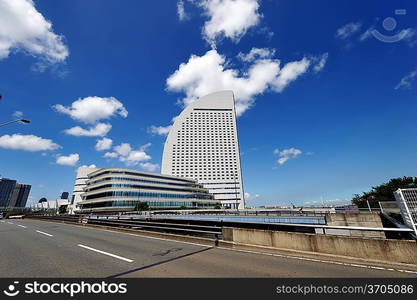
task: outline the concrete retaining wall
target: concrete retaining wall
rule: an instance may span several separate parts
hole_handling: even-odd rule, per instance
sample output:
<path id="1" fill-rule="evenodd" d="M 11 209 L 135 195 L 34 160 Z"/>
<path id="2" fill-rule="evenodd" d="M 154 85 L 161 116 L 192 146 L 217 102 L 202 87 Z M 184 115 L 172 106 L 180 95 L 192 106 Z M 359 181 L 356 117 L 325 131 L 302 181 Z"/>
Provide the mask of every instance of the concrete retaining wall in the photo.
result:
<path id="1" fill-rule="evenodd" d="M 223 230 L 223 237 L 225 241 L 231 241 L 236 243 L 257 245 L 271 247 L 287 249 L 322 253 L 385 261 L 404 263 L 417 264 L 417 245 L 416 241 L 352 237 L 348 237 L 327 235 L 260 230 L 239 228 L 229 228 L 225 227 Z"/>
<path id="2" fill-rule="evenodd" d="M 383 227 L 382 221 L 379 213 L 373 212 L 363 212 L 359 213 L 342 213 L 326 214 L 326 225 L 342 226 L 363 227 L 372 227 L 379 228 Z M 347 230 L 337 229 L 325 229 L 325 233 L 328 235 L 339 235 L 359 237 L 385 238 L 385 232 L 373 231 Z"/>

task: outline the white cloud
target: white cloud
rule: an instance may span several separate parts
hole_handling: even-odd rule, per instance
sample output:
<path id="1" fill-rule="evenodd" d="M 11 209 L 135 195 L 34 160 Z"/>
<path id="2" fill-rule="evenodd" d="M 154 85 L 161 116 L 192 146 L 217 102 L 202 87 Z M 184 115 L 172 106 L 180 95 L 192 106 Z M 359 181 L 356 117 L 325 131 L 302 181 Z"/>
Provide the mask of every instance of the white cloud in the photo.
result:
<path id="1" fill-rule="evenodd" d="M 63 37 L 54 33 L 52 27 L 52 23 L 44 18 L 40 12 L 36 10 L 33 0 L 0 0 L 0 59 L 7 58 L 13 50 L 20 51 L 39 57 L 51 63 L 60 62 L 64 61 L 69 54 L 68 48 L 63 42 Z"/>
<path id="2" fill-rule="evenodd" d="M 123 162 L 125 162 L 126 165 L 131 166 L 135 165 L 139 162 L 146 161 L 151 159 L 151 157 L 143 151 L 139 150 L 134 150 L 130 152 L 129 152 L 127 156 L 123 156 L 119 157 L 119 160 Z"/>
<path id="3" fill-rule="evenodd" d="M 369 28 L 360 35 L 359 40 L 362 41 L 363 41 L 371 37 L 372 37 L 372 31 L 375 29 L 372 27 L 370 28 Z"/>
<path id="4" fill-rule="evenodd" d="M 23 116 L 23 112 L 19 111 L 15 111 L 13 114 L 13 117 L 18 118 L 22 118 Z"/>
<path id="5" fill-rule="evenodd" d="M 72 103 L 70 107 L 66 107 L 60 104 L 54 105 L 53 108 L 57 111 L 69 115 L 72 119 L 86 123 L 93 124 L 101 120 L 111 118 L 112 116 L 119 115 L 124 118 L 127 118 L 128 112 L 120 101 L 113 97 L 93 97 L 88 97 L 76 100 Z"/>
<path id="6" fill-rule="evenodd" d="M 61 155 L 56 158 L 56 163 L 60 165 L 73 166 L 79 161 L 79 154 L 75 153 L 73 154 L 69 154 L 71 155 L 65 156 Z"/>
<path id="7" fill-rule="evenodd" d="M 258 199 L 261 195 L 259 194 L 255 194 L 253 195 L 247 192 L 243 193 L 245 194 L 245 200 L 250 201 Z"/>
<path id="8" fill-rule="evenodd" d="M 167 125 L 169 126 L 151 126 L 148 131 L 153 134 L 160 135 L 167 135 L 171 129 L 172 127 L 172 125 Z"/>
<path id="9" fill-rule="evenodd" d="M 139 166 L 145 170 L 150 172 L 154 172 L 158 170 L 160 168 L 159 164 L 155 164 L 147 162 L 145 163 L 140 163 Z"/>
<path id="10" fill-rule="evenodd" d="M 179 0 L 177 3 L 177 12 L 179 20 L 182 21 L 186 20 L 188 17 L 188 16 L 185 11 L 184 5 L 184 1 L 183 0 Z"/>
<path id="11" fill-rule="evenodd" d="M 242 36 L 246 33 L 248 29 L 258 24 L 262 16 L 258 11 L 259 7 L 258 0 L 205 0 L 200 3 L 200 5 L 203 9 L 205 15 L 209 18 L 205 23 L 203 29 L 203 36 L 213 47 L 217 38 L 224 37 L 228 38 L 235 42 L 238 42 Z"/>
<path id="12" fill-rule="evenodd" d="M 319 57 L 318 60 L 317 64 L 314 65 L 314 72 L 319 72 L 323 69 L 327 62 L 328 58 L 328 53 L 325 53 Z"/>
<path id="13" fill-rule="evenodd" d="M 402 30 L 400 34 L 402 33 L 404 35 L 404 39 L 411 48 L 417 44 L 417 32 L 415 29 L 411 28 L 407 28 L 407 29 Z"/>
<path id="14" fill-rule="evenodd" d="M 114 147 L 115 152 L 122 156 L 127 156 L 132 150 L 132 149 L 129 143 L 123 143 L 119 145 Z"/>
<path id="15" fill-rule="evenodd" d="M 141 151 L 144 151 L 148 149 L 152 144 L 151 143 L 147 143 L 139 147 L 140 152 Z"/>
<path id="16" fill-rule="evenodd" d="M 358 22 L 356 23 L 349 23 L 339 28 L 336 33 L 336 37 L 342 39 L 346 39 L 356 33 L 362 26 L 362 24 Z"/>
<path id="17" fill-rule="evenodd" d="M 281 165 L 282 165 L 288 161 L 290 159 L 294 159 L 298 157 L 298 156 L 302 154 L 302 151 L 298 149 L 294 148 L 288 148 L 290 149 L 285 149 L 281 151 L 277 149 L 274 150 L 273 153 L 279 156 L 277 162 Z"/>
<path id="18" fill-rule="evenodd" d="M 102 151 L 106 150 L 111 149 L 113 140 L 109 138 L 104 138 L 97 140 L 95 147 L 95 149 L 98 151 Z"/>
<path id="19" fill-rule="evenodd" d="M 94 169 L 98 167 L 94 164 L 90 164 L 92 165 L 83 165 L 78 168 L 94 168 Z"/>
<path id="20" fill-rule="evenodd" d="M 407 89 L 411 89 L 412 85 L 412 83 L 417 75 L 417 67 L 416 69 L 405 76 L 404 76 L 396 86 L 395 89 L 401 89 L 399 88 Z"/>
<path id="21" fill-rule="evenodd" d="M 11 135 L 6 135 L 0 136 L 0 147 L 3 148 L 17 150 L 32 151 L 30 152 L 38 151 L 55 150 L 62 147 L 50 140 L 51 139 L 46 139 L 33 135 L 28 135 L 15 134 Z"/>
<path id="22" fill-rule="evenodd" d="M 90 136 L 88 137 L 97 136 L 104 136 L 111 130 L 112 126 L 111 124 L 105 123 L 97 123 L 94 127 L 90 127 L 87 129 L 85 129 L 79 126 L 76 126 L 69 129 L 64 130 L 65 133 L 69 135 L 78 136 Z"/>
<path id="23" fill-rule="evenodd" d="M 136 150 L 133 150 L 129 143 L 122 143 L 114 147 L 113 148 L 114 152 L 106 152 L 103 157 L 108 158 L 118 158 L 122 162 L 123 162 L 128 166 L 140 165 L 141 162 L 148 161 L 152 157 L 145 152 L 151 145 L 151 143 L 148 143 L 141 146 Z M 148 167 L 151 168 L 151 165 L 146 165 L 144 168 Z"/>
<path id="24" fill-rule="evenodd" d="M 119 154 L 115 152 L 106 152 L 103 156 L 103 157 L 108 158 L 117 158 Z"/>
<path id="25" fill-rule="evenodd" d="M 272 58 L 275 54 L 275 49 L 263 48 L 252 48 L 249 53 L 246 54 L 241 52 L 238 54 L 238 58 L 239 58 L 243 61 L 247 62 L 251 62 L 257 59 L 262 58 Z"/>
<path id="26" fill-rule="evenodd" d="M 310 60 L 304 57 L 302 60 L 287 63 L 280 71 L 278 76 L 277 77 L 277 81 L 273 83 L 273 85 L 276 89 L 278 92 L 282 92 L 291 82 L 298 78 L 301 74 L 305 73 L 310 65 Z"/>
<path id="27" fill-rule="evenodd" d="M 271 58 L 258 58 L 253 61 L 244 72 L 234 69 L 229 68 L 225 56 L 221 55 L 214 49 L 209 51 L 202 56 L 192 55 L 186 63 L 182 63 L 176 71 L 167 78 L 167 89 L 171 91 L 182 92 L 186 94 L 185 98 L 181 100 L 185 106 L 193 102 L 198 98 L 219 90 L 233 90 L 235 97 L 237 114 L 242 115 L 254 102 L 256 96 L 267 91 L 281 92 L 292 82 L 308 70 L 308 68 L 318 59 L 305 57 L 300 60 L 287 63 L 281 69 L 281 64 L 280 60 Z"/>

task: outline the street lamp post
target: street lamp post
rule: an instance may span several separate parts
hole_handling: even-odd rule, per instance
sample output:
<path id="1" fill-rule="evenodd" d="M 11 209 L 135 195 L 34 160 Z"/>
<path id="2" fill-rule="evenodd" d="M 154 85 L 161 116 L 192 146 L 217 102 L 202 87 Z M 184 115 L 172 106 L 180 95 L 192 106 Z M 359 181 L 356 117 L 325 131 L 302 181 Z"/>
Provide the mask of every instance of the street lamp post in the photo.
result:
<path id="1" fill-rule="evenodd" d="M 16 120 L 8 122 L 1 124 L 0 123 L 0 127 L 6 126 L 14 123 L 21 122 L 26 124 L 30 123 L 30 121 L 25 119 L 19 119 L 17 120 Z"/>

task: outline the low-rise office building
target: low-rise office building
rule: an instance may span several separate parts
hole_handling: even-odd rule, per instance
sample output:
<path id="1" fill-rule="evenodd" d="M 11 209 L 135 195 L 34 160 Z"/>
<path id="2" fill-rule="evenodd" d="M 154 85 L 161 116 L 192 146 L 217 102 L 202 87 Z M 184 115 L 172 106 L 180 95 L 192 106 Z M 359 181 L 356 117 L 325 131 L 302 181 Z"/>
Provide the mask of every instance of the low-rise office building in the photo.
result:
<path id="1" fill-rule="evenodd" d="M 150 209 L 168 209 L 185 208 L 189 209 L 208 208 L 213 208 L 220 204 L 220 201 L 214 199 L 213 195 L 195 180 L 188 179 L 148 172 L 129 169 L 115 168 L 105 168 L 89 173 L 81 196 L 83 200 L 76 204 L 75 213 L 106 212 L 113 212 L 130 211 L 134 210 L 139 202 L 146 202 Z"/>

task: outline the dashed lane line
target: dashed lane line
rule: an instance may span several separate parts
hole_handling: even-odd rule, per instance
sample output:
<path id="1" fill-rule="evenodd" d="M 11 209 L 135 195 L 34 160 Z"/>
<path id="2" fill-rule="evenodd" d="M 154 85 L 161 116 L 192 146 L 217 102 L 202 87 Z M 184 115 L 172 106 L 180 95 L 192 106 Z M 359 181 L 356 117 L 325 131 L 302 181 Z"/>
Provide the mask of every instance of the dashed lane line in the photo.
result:
<path id="1" fill-rule="evenodd" d="M 48 233 L 43 232 L 38 230 L 35 231 L 37 232 L 44 235 L 51 237 L 52 237 L 54 236 Z"/>
<path id="2" fill-rule="evenodd" d="M 78 246 L 92 251 L 106 255 L 111 257 L 116 258 L 120 260 L 122 260 L 130 263 L 134 261 L 133 260 L 117 255 L 107 252 L 100 250 L 87 246 L 80 244 L 78 244 Z"/>

